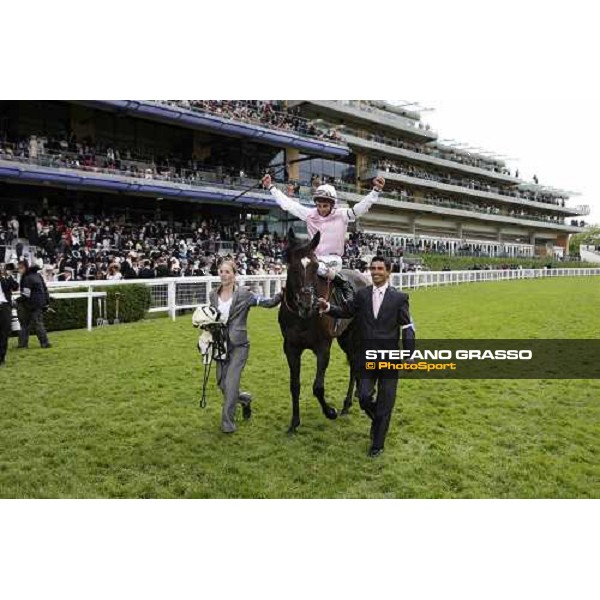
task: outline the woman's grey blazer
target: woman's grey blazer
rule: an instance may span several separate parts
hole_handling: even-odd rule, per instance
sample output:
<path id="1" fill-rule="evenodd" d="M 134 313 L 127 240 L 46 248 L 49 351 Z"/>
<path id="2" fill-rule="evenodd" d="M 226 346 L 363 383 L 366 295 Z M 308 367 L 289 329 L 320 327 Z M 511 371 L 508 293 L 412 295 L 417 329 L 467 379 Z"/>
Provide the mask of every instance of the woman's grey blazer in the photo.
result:
<path id="1" fill-rule="evenodd" d="M 233 346 L 241 346 L 249 344 L 247 332 L 247 318 L 250 307 L 259 306 L 267 308 L 271 308 L 277 306 L 281 301 L 282 293 L 280 292 L 271 298 L 265 298 L 254 293 L 245 287 L 235 285 L 227 324 L 228 345 Z M 214 308 L 218 309 L 218 293 L 221 288 L 209 292 L 209 302 Z"/>

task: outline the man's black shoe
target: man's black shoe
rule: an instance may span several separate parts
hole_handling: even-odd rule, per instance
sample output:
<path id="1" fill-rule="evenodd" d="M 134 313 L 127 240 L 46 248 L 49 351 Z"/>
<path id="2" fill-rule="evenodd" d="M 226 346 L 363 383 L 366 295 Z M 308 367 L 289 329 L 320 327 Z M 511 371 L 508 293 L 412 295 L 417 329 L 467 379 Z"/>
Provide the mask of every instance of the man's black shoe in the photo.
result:
<path id="1" fill-rule="evenodd" d="M 384 453 L 384 448 L 377 448 L 373 447 L 369 450 L 368 455 L 368 457 L 373 458 L 375 458 L 379 456 Z"/>
<path id="2" fill-rule="evenodd" d="M 41 346 L 41 347 L 45 349 L 50 348 L 52 348 L 52 344 L 48 343 L 47 345 Z"/>

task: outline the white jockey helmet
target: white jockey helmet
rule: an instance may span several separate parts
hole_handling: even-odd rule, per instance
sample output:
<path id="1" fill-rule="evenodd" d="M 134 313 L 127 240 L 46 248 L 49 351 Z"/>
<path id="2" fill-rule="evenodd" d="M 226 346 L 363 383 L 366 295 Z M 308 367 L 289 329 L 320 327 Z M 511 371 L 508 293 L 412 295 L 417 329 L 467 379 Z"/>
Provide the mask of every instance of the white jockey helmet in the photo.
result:
<path id="1" fill-rule="evenodd" d="M 331 202 L 334 207 L 337 203 L 337 194 L 335 189 L 332 185 L 328 184 L 324 184 L 319 186 L 318 186 L 313 196 L 313 201 L 322 200 L 327 200 Z"/>
<path id="2" fill-rule="evenodd" d="M 215 308 L 209 304 L 205 304 L 197 307 L 192 317 L 192 323 L 194 327 L 202 327 L 213 324 L 219 322 L 219 313 L 216 308 Z"/>

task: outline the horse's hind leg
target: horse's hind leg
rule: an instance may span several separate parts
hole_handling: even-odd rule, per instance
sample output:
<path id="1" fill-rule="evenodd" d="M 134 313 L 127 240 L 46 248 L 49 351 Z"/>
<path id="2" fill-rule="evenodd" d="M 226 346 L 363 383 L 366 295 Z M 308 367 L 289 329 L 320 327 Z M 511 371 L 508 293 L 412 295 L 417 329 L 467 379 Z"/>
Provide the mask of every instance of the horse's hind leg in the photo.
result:
<path id="1" fill-rule="evenodd" d="M 317 369 L 313 385 L 313 393 L 317 398 L 324 414 L 329 419 L 337 419 L 337 410 L 325 401 L 325 389 L 324 387 L 325 375 L 330 359 L 330 344 L 321 346 L 316 351 L 317 365 Z"/>
<path id="2" fill-rule="evenodd" d="M 288 363 L 290 375 L 290 389 L 292 400 L 292 419 L 287 433 L 294 434 L 300 424 L 300 405 L 299 400 L 300 394 L 300 390 L 301 350 L 289 344 L 284 343 L 284 351 L 286 355 Z"/>

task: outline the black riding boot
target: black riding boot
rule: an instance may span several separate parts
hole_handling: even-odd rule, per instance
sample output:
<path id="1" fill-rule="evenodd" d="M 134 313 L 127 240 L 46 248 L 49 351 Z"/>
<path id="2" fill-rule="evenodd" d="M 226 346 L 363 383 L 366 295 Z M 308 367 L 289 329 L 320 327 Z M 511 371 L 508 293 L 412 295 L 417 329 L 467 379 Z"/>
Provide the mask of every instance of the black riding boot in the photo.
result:
<path id="1" fill-rule="evenodd" d="M 343 274 L 337 273 L 333 281 L 334 286 L 339 290 L 341 295 L 344 307 L 350 306 L 354 297 L 354 290 L 350 282 Z"/>

